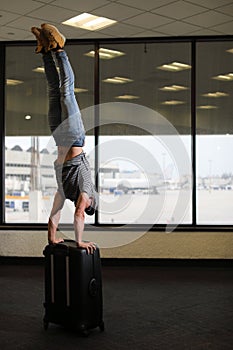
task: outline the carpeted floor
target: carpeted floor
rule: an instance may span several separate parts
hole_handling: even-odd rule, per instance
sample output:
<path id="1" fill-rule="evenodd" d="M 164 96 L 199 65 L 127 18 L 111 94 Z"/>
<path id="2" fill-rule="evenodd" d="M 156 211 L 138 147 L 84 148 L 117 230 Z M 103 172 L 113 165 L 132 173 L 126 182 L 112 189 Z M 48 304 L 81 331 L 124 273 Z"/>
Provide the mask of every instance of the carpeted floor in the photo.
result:
<path id="1" fill-rule="evenodd" d="M 84 338 L 77 334 L 52 324 L 46 332 L 43 328 L 44 274 L 43 265 L 11 265 L 5 264 L 0 266 L 0 346 L 2 350 L 32 350 L 53 349 L 59 350 L 70 349 L 80 350 L 84 349 L 115 350 L 161 350 L 165 349 L 170 350 L 202 350 L 206 349 L 227 350 L 233 349 L 233 269 L 220 267 L 173 267 L 103 266 L 103 286 L 105 331 L 101 333 L 98 329 L 92 331 L 88 338 Z"/>

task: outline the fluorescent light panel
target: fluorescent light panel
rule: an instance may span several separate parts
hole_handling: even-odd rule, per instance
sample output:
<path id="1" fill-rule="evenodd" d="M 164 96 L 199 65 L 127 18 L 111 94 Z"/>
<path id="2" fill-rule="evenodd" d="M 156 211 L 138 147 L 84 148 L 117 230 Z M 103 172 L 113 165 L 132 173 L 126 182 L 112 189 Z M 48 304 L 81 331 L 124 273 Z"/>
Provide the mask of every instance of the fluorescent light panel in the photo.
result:
<path id="1" fill-rule="evenodd" d="M 171 71 L 176 72 L 188 69 L 192 68 L 191 67 L 190 65 L 179 62 L 173 62 L 171 63 L 162 65 L 162 66 L 157 67 L 158 69 L 167 71 Z"/>
<path id="2" fill-rule="evenodd" d="M 169 86 L 165 86 L 161 88 L 159 88 L 159 90 L 164 91 L 175 91 L 175 92 L 179 91 L 183 91 L 188 89 L 187 87 L 179 85 L 171 85 Z"/>
<path id="3" fill-rule="evenodd" d="M 228 93 L 220 92 L 211 92 L 209 93 L 202 94 L 202 96 L 206 97 L 216 98 L 228 96 L 230 95 Z"/>
<path id="4" fill-rule="evenodd" d="M 217 76 L 216 76 L 212 78 L 216 80 L 227 81 L 232 81 L 233 79 L 233 73 L 228 73 L 224 74 L 221 74 Z"/>
<path id="5" fill-rule="evenodd" d="M 111 77 L 113 78 L 108 78 L 103 80 L 103 82 L 107 83 L 118 84 L 123 84 L 128 83 L 133 81 L 132 79 L 121 77 Z"/>
<path id="6" fill-rule="evenodd" d="M 99 51 L 99 55 L 100 59 L 106 59 L 106 60 L 115 58 L 121 56 L 125 55 L 125 53 L 120 51 L 103 48 L 100 48 Z M 95 51 L 91 51 L 85 54 L 85 55 L 90 57 L 94 57 L 95 55 Z"/>
<path id="7" fill-rule="evenodd" d="M 63 24 L 92 31 L 99 30 L 112 25 L 116 23 L 116 21 L 108 18 L 96 16 L 88 13 L 82 13 L 82 14 L 69 19 L 61 23 Z"/>
<path id="8" fill-rule="evenodd" d="M 200 105 L 202 106 L 197 106 L 197 109 L 217 109 L 218 107 L 217 106 L 209 105 Z"/>
<path id="9" fill-rule="evenodd" d="M 132 95 L 128 95 L 127 94 L 123 95 L 120 95 L 115 97 L 116 99 L 131 100 L 135 99 L 139 99 L 139 96 Z"/>
<path id="10" fill-rule="evenodd" d="M 7 85 L 10 86 L 15 86 L 23 83 L 23 81 L 19 80 L 11 79 L 7 79 L 6 82 Z"/>
<path id="11" fill-rule="evenodd" d="M 81 88 L 74 88 L 74 92 L 77 93 L 87 92 L 88 90 L 89 89 Z"/>
<path id="12" fill-rule="evenodd" d="M 174 100 L 168 100 L 163 102 L 160 104 L 167 105 L 178 105 L 186 103 L 184 101 Z"/>

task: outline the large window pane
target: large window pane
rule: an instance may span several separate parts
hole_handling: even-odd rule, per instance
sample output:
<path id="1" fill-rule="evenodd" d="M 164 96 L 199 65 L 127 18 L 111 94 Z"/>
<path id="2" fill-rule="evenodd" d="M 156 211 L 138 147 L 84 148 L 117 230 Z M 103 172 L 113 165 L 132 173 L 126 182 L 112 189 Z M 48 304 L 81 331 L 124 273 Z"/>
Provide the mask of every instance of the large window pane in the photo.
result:
<path id="1" fill-rule="evenodd" d="M 101 223 L 166 224 L 172 224 L 191 223 L 191 195 L 192 181 L 190 156 L 191 152 L 190 131 L 190 88 L 191 80 L 190 45 L 186 43 L 160 43 L 146 44 L 132 44 L 102 45 L 100 49 L 100 63 L 101 104 L 99 108 L 100 120 L 100 143 L 99 147 L 100 161 L 100 213 L 99 218 Z M 101 55 L 102 49 L 111 49 L 116 56 L 106 59 Z"/>
<path id="2" fill-rule="evenodd" d="M 42 67 L 41 55 L 35 55 L 33 47 L 6 47 L 6 76 L 7 80 L 6 91 L 6 107 L 5 116 L 6 120 L 5 181 L 5 218 L 7 223 L 32 223 L 36 222 L 43 223 L 47 222 L 56 188 L 56 183 L 53 165 L 56 158 L 56 148 L 48 126 L 47 117 L 48 103 L 46 81 Z M 93 47 L 89 45 L 82 45 L 78 46 L 67 46 L 66 49 L 73 67 L 76 79 L 76 87 L 80 89 L 76 94 L 81 110 L 85 111 L 88 107 L 93 105 L 93 88 L 94 84 L 93 63 L 85 54 Z M 89 113 L 83 123 L 88 126 L 85 150 L 88 158 L 91 153 L 90 161 L 94 180 L 93 155 L 94 142 L 93 129 L 89 126 L 93 124 L 93 114 Z M 62 215 L 61 223 L 73 223 L 74 204 L 67 200 Z M 93 222 L 94 217 L 88 217 L 88 222 Z"/>
<path id="3" fill-rule="evenodd" d="M 197 224 L 218 225 L 233 224 L 233 219 L 232 215 L 233 209 L 233 164 L 231 160 L 231 152 L 233 144 L 233 121 L 232 117 L 233 103 L 232 97 L 233 91 L 232 52 L 233 42 L 227 42 L 198 43 L 197 48 L 197 153 Z"/>

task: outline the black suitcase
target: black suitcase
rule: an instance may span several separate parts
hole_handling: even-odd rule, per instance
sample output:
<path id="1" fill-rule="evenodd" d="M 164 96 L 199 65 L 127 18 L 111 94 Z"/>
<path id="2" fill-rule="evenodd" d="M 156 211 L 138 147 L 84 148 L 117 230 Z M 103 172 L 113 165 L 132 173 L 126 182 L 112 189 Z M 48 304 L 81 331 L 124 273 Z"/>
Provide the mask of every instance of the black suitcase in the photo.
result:
<path id="1" fill-rule="evenodd" d="M 47 329 L 50 322 L 74 329 L 81 332 L 85 336 L 89 335 L 89 330 L 93 328 L 99 327 L 102 332 L 104 330 L 103 313 L 102 285 L 101 266 L 101 261 L 98 246 L 93 254 L 87 254 L 86 249 L 81 248 L 77 248 L 75 241 L 66 240 L 62 243 L 51 245 L 47 245 L 44 250 L 45 262 L 45 303 L 44 328 Z"/>

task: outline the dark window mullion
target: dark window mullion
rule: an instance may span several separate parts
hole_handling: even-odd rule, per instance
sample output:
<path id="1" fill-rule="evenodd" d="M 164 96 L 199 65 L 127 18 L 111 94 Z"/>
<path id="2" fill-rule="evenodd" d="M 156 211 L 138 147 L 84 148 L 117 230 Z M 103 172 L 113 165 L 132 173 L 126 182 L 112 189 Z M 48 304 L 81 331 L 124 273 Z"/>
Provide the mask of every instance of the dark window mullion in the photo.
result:
<path id="1" fill-rule="evenodd" d="M 5 56 L 6 54 L 5 49 L 5 45 L 1 43 L 0 48 L 0 107 L 1 105 L 0 112 L 0 127 L 1 133 L 0 137 L 1 143 L 0 167 L 2 182 L 1 180 L 0 198 L 2 205 L 1 204 L 0 215 L 0 224 L 2 225 L 5 221 Z"/>

